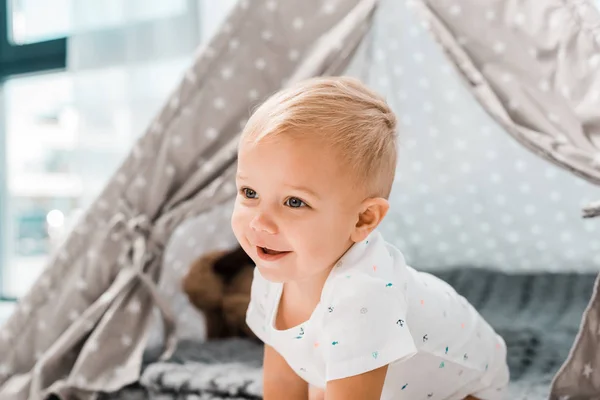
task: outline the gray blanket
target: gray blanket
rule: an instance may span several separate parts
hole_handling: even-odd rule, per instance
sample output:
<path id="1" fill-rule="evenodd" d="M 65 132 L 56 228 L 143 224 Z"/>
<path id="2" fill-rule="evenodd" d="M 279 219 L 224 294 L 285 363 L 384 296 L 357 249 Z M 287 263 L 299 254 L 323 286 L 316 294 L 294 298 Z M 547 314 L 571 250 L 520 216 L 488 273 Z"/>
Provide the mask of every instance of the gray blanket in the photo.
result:
<path id="1" fill-rule="evenodd" d="M 506 340 L 508 347 L 508 360 L 511 372 L 510 399 L 526 399 L 530 400 L 547 399 L 551 379 L 567 355 L 576 334 L 582 313 L 591 294 L 594 278 L 590 275 L 563 274 L 521 275 L 507 275 L 483 270 L 458 270 L 437 274 L 443 279 L 450 283 L 473 304 Z M 237 339 L 204 343 L 196 342 L 181 342 L 172 359 L 167 362 L 152 362 L 156 354 L 149 352 L 140 383 L 116 393 L 103 395 L 104 399 L 119 400 L 136 400 L 140 399 L 167 400 L 260 399 L 262 391 L 261 372 L 261 361 L 262 351 L 260 345 L 244 340 Z"/>

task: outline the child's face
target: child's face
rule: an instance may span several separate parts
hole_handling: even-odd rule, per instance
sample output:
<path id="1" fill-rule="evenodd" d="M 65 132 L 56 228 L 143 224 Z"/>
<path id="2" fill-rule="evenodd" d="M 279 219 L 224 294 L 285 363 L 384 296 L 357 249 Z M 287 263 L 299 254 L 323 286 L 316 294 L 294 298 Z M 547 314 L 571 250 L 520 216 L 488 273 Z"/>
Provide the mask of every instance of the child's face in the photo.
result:
<path id="1" fill-rule="evenodd" d="M 232 228 L 240 244 L 256 264 L 264 278 L 276 282 L 298 281 L 325 274 L 352 244 L 351 236 L 357 223 L 361 202 L 360 194 L 348 173 L 344 173 L 344 165 L 330 147 L 311 139 L 274 138 L 265 140 L 255 145 L 242 144 L 239 151 L 237 181 L 238 193 L 232 218 Z M 261 248 L 271 249 L 265 253 Z"/>

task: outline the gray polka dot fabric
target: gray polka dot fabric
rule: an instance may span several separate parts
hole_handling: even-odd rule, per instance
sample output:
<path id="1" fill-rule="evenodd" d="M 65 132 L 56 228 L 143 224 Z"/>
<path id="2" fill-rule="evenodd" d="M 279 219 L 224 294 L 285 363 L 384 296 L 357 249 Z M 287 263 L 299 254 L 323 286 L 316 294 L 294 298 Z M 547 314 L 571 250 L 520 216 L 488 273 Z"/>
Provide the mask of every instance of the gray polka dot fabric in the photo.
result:
<path id="1" fill-rule="evenodd" d="M 391 199 L 391 210 L 381 228 L 385 236 L 402 250 L 411 264 L 420 269 L 435 270 L 466 266 L 488 268 L 512 272 L 539 271 L 600 271 L 600 219 L 581 219 L 581 208 L 600 197 L 600 188 L 542 159 L 511 138 L 491 117 L 469 91 L 430 33 L 425 30 L 418 15 L 403 2 L 381 1 L 375 19 L 373 32 L 348 73 L 363 79 L 386 97 L 398 116 L 400 147 L 397 177 Z"/>

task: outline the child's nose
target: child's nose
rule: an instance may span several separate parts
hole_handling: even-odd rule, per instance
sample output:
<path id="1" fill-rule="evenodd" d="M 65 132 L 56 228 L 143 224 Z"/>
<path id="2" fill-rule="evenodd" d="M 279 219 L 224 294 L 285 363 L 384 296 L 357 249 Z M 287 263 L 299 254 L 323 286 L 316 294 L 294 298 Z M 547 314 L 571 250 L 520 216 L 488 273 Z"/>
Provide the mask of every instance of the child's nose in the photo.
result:
<path id="1" fill-rule="evenodd" d="M 277 228 L 274 222 L 263 213 L 258 213 L 250 222 L 250 228 L 257 232 L 262 232 L 270 234 L 274 234 L 277 233 Z"/>

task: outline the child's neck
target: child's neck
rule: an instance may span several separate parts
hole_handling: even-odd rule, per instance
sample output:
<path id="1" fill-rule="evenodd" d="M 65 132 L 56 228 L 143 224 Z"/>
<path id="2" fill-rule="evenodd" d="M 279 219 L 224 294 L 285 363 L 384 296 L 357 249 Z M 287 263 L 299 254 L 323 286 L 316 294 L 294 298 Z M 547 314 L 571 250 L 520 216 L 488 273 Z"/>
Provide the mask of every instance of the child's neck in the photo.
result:
<path id="1" fill-rule="evenodd" d="M 318 274 L 304 280 L 287 282 L 283 284 L 283 290 L 280 301 L 276 324 L 278 329 L 288 329 L 298 325 L 308 320 L 319 303 L 324 285 L 330 273 L 332 268 L 327 268 Z"/>

